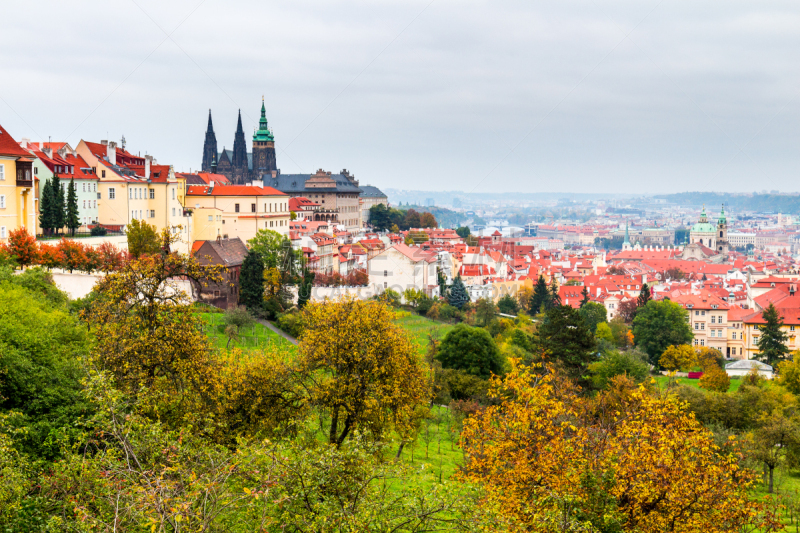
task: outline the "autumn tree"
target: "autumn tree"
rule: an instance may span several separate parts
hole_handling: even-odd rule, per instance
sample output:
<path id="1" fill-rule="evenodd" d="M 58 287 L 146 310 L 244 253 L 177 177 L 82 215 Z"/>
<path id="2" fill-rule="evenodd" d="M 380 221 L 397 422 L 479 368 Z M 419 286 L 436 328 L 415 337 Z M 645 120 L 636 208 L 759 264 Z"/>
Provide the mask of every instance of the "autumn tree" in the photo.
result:
<path id="1" fill-rule="evenodd" d="M 391 308 L 377 300 L 362 301 L 347 297 L 331 302 L 309 302 L 303 310 L 304 334 L 299 346 L 301 369 L 310 377 L 310 401 L 324 413 L 329 425 L 327 433 L 329 442 L 339 447 L 356 430 L 363 430 L 379 438 L 393 427 L 401 434 L 407 429 L 417 407 L 430 400 L 430 379 L 424 364 L 404 333 L 394 322 Z"/>
<path id="2" fill-rule="evenodd" d="M 23 226 L 10 232 L 8 237 L 7 250 L 10 255 L 13 256 L 18 264 L 23 267 L 38 263 L 39 251 L 35 237 L 29 234 Z"/>
<path id="3" fill-rule="evenodd" d="M 428 212 L 424 212 L 420 214 L 420 228 L 438 228 L 438 223 L 435 218 L 433 214 Z"/>
<path id="4" fill-rule="evenodd" d="M 765 362 L 774 366 L 780 361 L 785 359 L 790 350 L 785 346 L 788 339 L 788 335 L 782 331 L 783 324 L 783 320 L 778 311 L 770 301 L 769 307 L 762 312 L 762 318 L 764 323 L 759 326 L 760 334 L 756 342 L 759 349 L 759 358 Z"/>
<path id="5" fill-rule="evenodd" d="M 533 296 L 533 292 L 532 288 L 526 286 L 522 286 L 518 291 L 516 297 L 520 310 L 527 311 L 531 310 L 531 300 Z"/>
<path id="6" fill-rule="evenodd" d="M 639 308 L 637 300 L 633 299 L 629 299 L 621 302 L 618 305 L 618 316 L 622 318 L 627 324 L 631 324 L 633 321 Z"/>
<path id="7" fill-rule="evenodd" d="M 491 298 L 480 298 L 475 305 L 475 314 L 477 325 L 484 327 L 488 326 L 491 321 L 497 316 L 498 309 Z"/>
<path id="8" fill-rule="evenodd" d="M 175 280 L 187 279 L 196 284 L 221 281 L 220 267 L 201 265 L 196 258 L 168 251 L 178 237 L 163 229 L 157 244 L 160 254 L 143 254 L 124 265 L 120 270 L 110 273 L 97 284 L 96 291 L 103 294 L 85 317 L 97 339 L 92 355 L 93 363 L 110 374 L 119 389 L 134 398 L 141 395 L 154 411 L 173 417 L 200 414 L 189 400 L 208 399 L 212 393 L 209 389 L 210 377 L 214 375 L 209 344 L 202 319 L 192 308 L 188 297 Z"/>
<path id="9" fill-rule="evenodd" d="M 693 367 L 697 361 L 697 356 L 695 350 L 690 346 L 685 343 L 680 345 L 670 345 L 661 355 L 658 362 L 660 366 L 670 371 L 687 371 Z"/>
<path id="10" fill-rule="evenodd" d="M 714 365 L 705 369 L 699 381 L 699 387 L 710 391 L 723 392 L 723 393 L 728 391 L 730 387 L 730 378 L 725 370 L 718 366 Z"/>
<path id="11" fill-rule="evenodd" d="M 515 365 L 505 379 L 493 379 L 490 405 L 465 421 L 461 439 L 466 458 L 460 478 L 481 485 L 486 495 L 485 505 L 499 516 L 508 531 L 633 531 L 645 533 L 704 531 L 738 531 L 747 527 L 773 531 L 781 527 L 761 504 L 749 495 L 755 475 L 741 467 L 735 441 L 732 450 L 721 450 L 714 442 L 713 435 L 683 409 L 682 404 L 670 395 L 652 395 L 645 390 L 618 386 L 594 399 L 579 398 L 574 390 L 539 369 Z"/>
<path id="12" fill-rule="evenodd" d="M 161 243 L 155 227 L 137 219 L 133 219 L 126 228 L 127 241 L 129 254 L 134 258 L 138 258 L 144 255 L 151 255 L 159 253 Z"/>

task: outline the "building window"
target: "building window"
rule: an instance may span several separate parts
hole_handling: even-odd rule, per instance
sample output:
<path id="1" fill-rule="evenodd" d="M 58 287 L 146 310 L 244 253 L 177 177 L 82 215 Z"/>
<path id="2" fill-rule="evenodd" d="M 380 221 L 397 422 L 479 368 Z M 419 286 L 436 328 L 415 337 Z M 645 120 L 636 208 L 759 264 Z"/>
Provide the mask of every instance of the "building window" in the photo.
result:
<path id="1" fill-rule="evenodd" d="M 115 188 L 109 188 L 108 191 L 108 198 L 111 199 L 115 199 Z"/>
<path id="2" fill-rule="evenodd" d="M 236 203 L 235 206 L 235 211 L 236 213 L 240 212 L 240 204 Z"/>
<path id="3" fill-rule="evenodd" d="M 101 177 L 103 177 L 104 178 L 106 174 L 106 171 L 105 170 L 101 170 Z"/>
<path id="4" fill-rule="evenodd" d="M 388 271 L 386 270 L 384 270 L 384 277 L 387 277 L 388 275 Z"/>
<path id="5" fill-rule="evenodd" d="M 388 283 L 386 282 L 384 282 L 384 289 L 388 288 Z M 3 230 L 5 229 L 4 227 Z"/>
<path id="6" fill-rule="evenodd" d="M 251 205 L 251 212 L 255 213 L 256 211 L 256 204 L 254 203 L 252 204 Z"/>
<path id="7" fill-rule="evenodd" d="M 791 325 L 793 326 L 790 326 L 790 331 L 795 331 L 795 326 Z"/>
<path id="8" fill-rule="evenodd" d="M 172 199 L 175 200 L 176 198 L 176 189 L 174 188 L 172 188 Z"/>
<path id="9" fill-rule="evenodd" d="M 696 347 L 699 343 L 698 339 L 694 339 L 694 344 Z"/>
<path id="10" fill-rule="evenodd" d="M 712 337 L 716 337 L 716 332 L 715 330 L 711 330 L 710 336 Z"/>
<path id="11" fill-rule="evenodd" d="M 701 326 L 701 330 L 702 330 L 706 329 L 704 328 L 705 324 L 703 323 L 701 323 L 700 326 Z"/>
<path id="12" fill-rule="evenodd" d="M 700 345 L 703 346 L 704 346 L 704 339 L 700 339 Z"/>
<path id="13" fill-rule="evenodd" d="M 83 200 L 83 207 L 85 210 L 86 206 L 86 200 Z"/>
<path id="14" fill-rule="evenodd" d="M 150 218 L 155 218 L 155 210 L 150 210 Z"/>
<path id="15" fill-rule="evenodd" d="M 711 322 L 712 324 L 716 323 L 716 317 L 712 315 L 711 318 Z"/>
<path id="16" fill-rule="evenodd" d="M 705 310 L 704 310 L 702 311 L 701 312 L 701 316 L 705 316 Z"/>
<path id="17" fill-rule="evenodd" d="M 150 188 L 149 191 L 149 197 L 150 199 L 154 199 L 155 197 L 155 190 L 154 188 Z"/>
<path id="18" fill-rule="evenodd" d="M 86 184 L 84 184 L 86 183 L 82 184 L 82 192 L 86 192 Z"/>
<path id="19" fill-rule="evenodd" d="M 213 215 L 208 215 L 208 221 L 213 221 Z"/>
<path id="20" fill-rule="evenodd" d="M 697 330 L 699 329 L 699 323 L 695 323 L 694 325 L 694 329 Z"/>
<path id="21" fill-rule="evenodd" d="M 0 195 L 0 208 L 5 209 L 6 207 L 6 196 L 4 195 Z"/>
<path id="22" fill-rule="evenodd" d="M 697 316 L 699 316 L 699 312 L 697 309 L 695 312 L 696 317 Z"/>
<path id="23" fill-rule="evenodd" d="M 34 167 L 34 175 L 38 175 L 38 167 Z"/>
<path id="24" fill-rule="evenodd" d="M 96 184 L 97 183 L 93 184 L 93 192 L 96 192 Z"/>

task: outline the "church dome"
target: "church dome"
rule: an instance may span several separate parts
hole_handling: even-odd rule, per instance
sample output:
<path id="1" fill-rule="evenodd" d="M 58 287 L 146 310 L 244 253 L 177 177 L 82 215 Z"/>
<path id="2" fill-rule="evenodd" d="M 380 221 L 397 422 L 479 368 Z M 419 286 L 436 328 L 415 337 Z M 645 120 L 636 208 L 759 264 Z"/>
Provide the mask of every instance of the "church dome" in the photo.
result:
<path id="1" fill-rule="evenodd" d="M 693 233 L 715 233 L 716 229 L 715 226 L 707 222 L 699 222 L 692 226 L 691 231 Z"/>

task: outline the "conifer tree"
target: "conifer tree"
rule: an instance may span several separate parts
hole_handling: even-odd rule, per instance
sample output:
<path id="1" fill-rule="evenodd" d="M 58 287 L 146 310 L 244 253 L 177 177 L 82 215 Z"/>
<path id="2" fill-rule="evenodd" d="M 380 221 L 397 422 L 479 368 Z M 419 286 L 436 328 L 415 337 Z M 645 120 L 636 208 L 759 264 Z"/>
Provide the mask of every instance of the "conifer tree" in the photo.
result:
<path id="1" fill-rule="evenodd" d="M 543 275 L 540 275 L 536 284 L 533 295 L 530 302 L 530 311 L 532 314 L 536 314 L 540 313 L 544 305 L 545 309 L 549 308 L 548 302 L 550 297 L 547 285 Z"/>
<path id="2" fill-rule="evenodd" d="M 47 179 L 41 189 L 40 194 L 40 201 L 39 208 L 40 212 L 39 219 L 39 224 L 42 229 L 44 234 L 50 234 L 54 227 L 53 212 L 53 189 L 51 181 Z"/>
<path id="3" fill-rule="evenodd" d="M 548 309 L 551 308 L 561 306 L 562 304 L 559 293 L 559 289 L 554 276 L 553 275 L 549 288 L 549 302 Z"/>
<path id="4" fill-rule="evenodd" d="M 762 316 L 766 323 L 760 327 L 761 334 L 757 341 L 760 358 L 765 362 L 773 366 L 785 358 L 789 352 L 786 343 L 788 337 L 786 333 L 782 331 L 783 321 L 777 309 L 770 303 L 769 307 L 762 312 Z"/>
<path id="5" fill-rule="evenodd" d="M 451 288 L 450 289 L 448 297 L 448 303 L 456 308 L 461 309 L 469 300 L 469 296 L 460 275 L 458 275 L 455 279 Z"/>
<path id="6" fill-rule="evenodd" d="M 637 307 L 641 308 L 646 306 L 647 302 L 651 300 L 651 292 L 649 287 L 647 283 L 644 283 L 640 293 L 637 300 Z"/>
<path id="7" fill-rule="evenodd" d="M 297 307 L 301 309 L 305 307 L 310 298 L 314 280 L 315 278 L 315 273 L 309 269 L 304 269 L 303 276 L 299 286 Z"/>
<path id="8" fill-rule="evenodd" d="M 58 234 L 59 230 L 65 226 L 66 219 L 65 206 L 65 197 L 63 188 L 58 174 L 54 174 L 52 182 L 53 191 L 52 200 L 52 210 L 53 216 L 52 220 L 55 233 Z"/>
<path id="9" fill-rule="evenodd" d="M 69 229 L 73 238 L 76 230 L 81 226 L 78 214 L 78 206 L 77 193 L 74 181 L 74 178 L 71 178 L 68 188 L 66 203 L 66 209 L 65 224 Z"/>
<path id="10" fill-rule="evenodd" d="M 585 284 L 583 287 L 582 293 L 582 298 L 580 306 L 582 307 L 588 303 L 589 303 L 590 299 L 588 290 Z"/>
<path id="11" fill-rule="evenodd" d="M 263 308 L 264 294 L 263 276 L 264 268 L 264 263 L 261 255 L 254 251 L 250 250 L 242 263 L 240 275 L 240 284 L 239 303 L 244 306 L 250 311 L 254 313 Z"/>

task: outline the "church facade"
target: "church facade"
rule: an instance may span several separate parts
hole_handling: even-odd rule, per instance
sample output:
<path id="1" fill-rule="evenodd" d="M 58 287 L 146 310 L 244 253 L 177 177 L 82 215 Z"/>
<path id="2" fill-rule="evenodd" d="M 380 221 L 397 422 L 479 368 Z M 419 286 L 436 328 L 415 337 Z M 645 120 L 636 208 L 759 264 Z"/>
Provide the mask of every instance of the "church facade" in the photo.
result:
<path id="1" fill-rule="evenodd" d="M 689 237 L 689 244 L 684 247 L 681 258 L 687 260 L 701 260 L 714 263 L 724 262 L 728 258 L 729 246 L 727 238 L 727 221 L 723 205 L 716 226 L 709 222 L 704 206 L 697 223 L 692 226 Z"/>
<path id="2" fill-rule="evenodd" d="M 240 110 L 232 150 L 223 147 L 222 151 L 217 152 L 217 146 L 210 109 L 203 150 L 202 171 L 223 174 L 234 184 L 240 184 L 275 176 L 279 172 L 276 163 L 274 136 L 268 125 L 266 117 L 265 105 L 263 99 L 258 129 L 254 133 L 252 143 L 252 151 L 248 153 Z"/>

